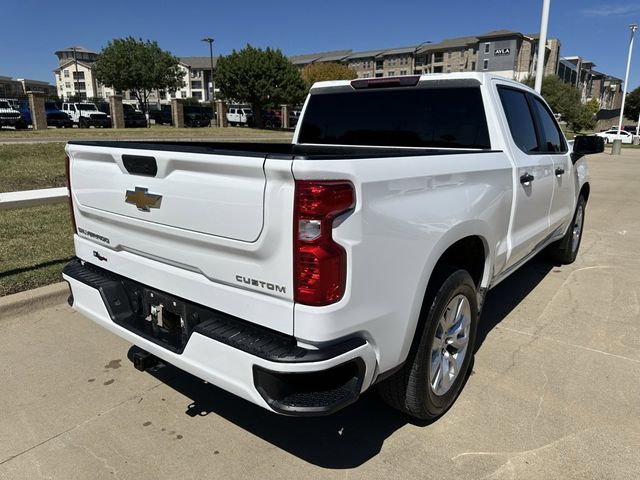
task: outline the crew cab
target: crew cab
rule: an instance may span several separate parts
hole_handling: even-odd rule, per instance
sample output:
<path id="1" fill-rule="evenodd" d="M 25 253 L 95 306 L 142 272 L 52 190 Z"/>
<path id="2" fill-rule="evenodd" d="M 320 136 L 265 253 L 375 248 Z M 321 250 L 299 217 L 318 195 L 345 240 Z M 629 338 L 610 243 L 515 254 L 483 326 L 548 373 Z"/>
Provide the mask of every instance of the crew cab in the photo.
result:
<path id="1" fill-rule="evenodd" d="M 590 186 L 585 154 L 602 152 L 604 140 L 595 136 L 579 136 L 569 145 L 544 99 L 521 83 L 482 73 L 459 73 L 316 83 L 309 93 L 291 144 L 73 141 L 66 145 L 76 256 L 62 273 L 71 290 L 70 303 L 75 310 L 137 346 L 130 356 L 140 371 L 161 361 L 169 363 L 266 409 L 285 415 L 327 415 L 353 402 L 374 384 L 388 404 L 417 418 L 432 419 L 442 415 L 455 400 L 469 371 L 481 309 L 487 292 L 544 249 L 559 263 L 573 263 L 579 248 Z"/>
<path id="2" fill-rule="evenodd" d="M 98 110 L 97 106 L 93 103 L 85 102 L 78 102 L 74 103 L 64 102 L 62 108 L 63 112 L 67 113 L 74 124 L 81 128 L 88 128 L 92 126 L 97 127 L 102 127 L 111 128 L 111 120 L 107 114 Z"/>

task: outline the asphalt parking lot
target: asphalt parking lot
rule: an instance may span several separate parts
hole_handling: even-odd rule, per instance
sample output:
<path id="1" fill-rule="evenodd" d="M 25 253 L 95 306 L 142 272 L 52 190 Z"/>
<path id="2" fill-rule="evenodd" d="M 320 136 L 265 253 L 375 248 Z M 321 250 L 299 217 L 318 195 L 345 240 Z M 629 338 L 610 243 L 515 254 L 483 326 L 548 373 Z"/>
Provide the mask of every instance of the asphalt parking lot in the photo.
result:
<path id="1" fill-rule="evenodd" d="M 0 315 L 0 479 L 32 479 L 289 478 L 389 478 L 524 479 L 559 478 L 636 479 L 640 477 L 640 202 L 640 150 L 625 149 L 620 157 L 602 155 L 591 158 L 592 188 L 581 251 L 574 265 L 559 267 L 537 258 L 490 293 L 485 308 L 473 371 L 455 406 L 434 424 L 415 423 L 384 406 L 374 394 L 367 394 L 356 404 L 330 417 L 309 419 L 278 417 L 169 366 L 145 374 L 134 370 L 126 356 L 131 346 L 60 304 L 14 316 Z"/>

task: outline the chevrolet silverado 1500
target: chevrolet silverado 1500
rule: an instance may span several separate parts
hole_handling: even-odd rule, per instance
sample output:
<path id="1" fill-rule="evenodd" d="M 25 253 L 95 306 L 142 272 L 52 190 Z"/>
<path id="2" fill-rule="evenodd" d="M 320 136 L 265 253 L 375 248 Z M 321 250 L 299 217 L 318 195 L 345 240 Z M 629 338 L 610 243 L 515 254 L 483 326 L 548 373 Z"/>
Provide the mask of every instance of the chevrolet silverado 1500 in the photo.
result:
<path id="1" fill-rule="evenodd" d="M 487 292 L 544 248 L 559 263 L 572 263 L 578 253 L 590 187 L 584 155 L 603 151 L 602 138 L 579 136 L 569 145 L 544 99 L 520 83 L 481 73 L 459 73 L 318 83 L 311 89 L 291 144 L 264 144 L 74 141 L 66 145 L 76 258 L 64 270 L 73 309 L 141 348 L 132 356 L 136 367 L 143 370 L 161 359 L 260 406 L 287 415 L 326 415 L 351 403 L 374 384 L 390 405 L 418 418 L 437 418 L 454 402 L 469 370 L 481 308 Z"/>

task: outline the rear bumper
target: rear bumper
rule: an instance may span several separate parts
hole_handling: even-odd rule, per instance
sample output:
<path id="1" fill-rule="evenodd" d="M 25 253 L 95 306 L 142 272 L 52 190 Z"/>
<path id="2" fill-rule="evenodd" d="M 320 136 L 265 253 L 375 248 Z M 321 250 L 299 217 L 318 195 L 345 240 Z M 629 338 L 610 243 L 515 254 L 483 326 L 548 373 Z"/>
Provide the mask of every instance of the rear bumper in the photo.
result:
<path id="1" fill-rule="evenodd" d="M 159 295 L 167 295 L 89 264 L 74 260 L 64 268 L 63 276 L 71 288 L 71 302 L 74 309 L 116 334 L 159 358 L 264 408 L 286 415 L 324 415 L 332 413 L 354 402 L 371 383 L 376 364 L 376 358 L 372 346 L 362 338 L 354 337 L 320 348 L 299 347 L 294 337 L 261 327 L 215 310 L 174 297 L 189 319 L 195 311 L 199 321 L 185 327 L 186 339 L 178 348 L 166 344 L 138 327 L 149 323 L 143 317 L 146 313 L 131 296 L 132 292 L 146 289 Z M 136 293 L 138 299 L 147 298 Z"/>

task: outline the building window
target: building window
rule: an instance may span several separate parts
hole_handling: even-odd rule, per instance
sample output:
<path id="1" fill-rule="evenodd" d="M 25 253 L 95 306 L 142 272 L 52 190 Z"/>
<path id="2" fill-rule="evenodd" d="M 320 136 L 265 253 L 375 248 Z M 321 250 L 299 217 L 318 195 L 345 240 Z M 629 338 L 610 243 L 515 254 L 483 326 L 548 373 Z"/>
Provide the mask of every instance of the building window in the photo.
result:
<path id="1" fill-rule="evenodd" d="M 450 59 L 451 59 L 452 53 L 453 52 L 449 51 L 447 53 L 447 58 Z"/>
<path id="2" fill-rule="evenodd" d="M 464 65 L 465 64 L 461 63 L 459 65 L 459 71 L 464 71 Z"/>
<path id="3" fill-rule="evenodd" d="M 488 43 L 485 43 L 484 53 L 487 54 L 490 52 L 490 42 L 486 42 Z"/>
<path id="4" fill-rule="evenodd" d="M 65 86 L 66 88 L 70 88 L 71 85 L 70 82 L 65 82 Z"/>
<path id="5" fill-rule="evenodd" d="M 69 72 L 68 70 L 64 70 L 64 76 L 65 78 L 69 78 Z"/>
<path id="6" fill-rule="evenodd" d="M 76 80 L 84 80 L 85 76 L 84 77 L 84 72 L 75 72 L 74 70 L 73 75 L 73 79 Z"/>
<path id="7" fill-rule="evenodd" d="M 474 71 L 476 70 L 476 62 L 474 62 L 476 61 L 472 62 L 471 66 L 471 70 Z"/>
<path id="8" fill-rule="evenodd" d="M 383 73 L 376 73 L 375 76 L 377 78 L 382 77 L 383 75 Z"/>
<path id="9" fill-rule="evenodd" d="M 376 70 L 379 70 L 384 68 L 384 64 L 383 60 L 377 60 L 376 63 Z"/>
<path id="10" fill-rule="evenodd" d="M 484 59 L 483 62 L 483 70 L 488 70 L 489 66 L 489 61 L 488 59 Z"/>
<path id="11" fill-rule="evenodd" d="M 400 73 L 400 75 L 407 75 L 407 70 L 401 70 Z"/>
<path id="12" fill-rule="evenodd" d="M 364 73 L 362 78 L 370 78 L 370 74 L 368 73 Z"/>
<path id="13" fill-rule="evenodd" d="M 191 84 L 191 88 L 194 89 L 202 89 L 202 82 L 200 81 L 192 81 Z"/>
<path id="14" fill-rule="evenodd" d="M 443 58 L 444 56 L 443 52 L 437 52 L 439 53 L 434 53 L 433 58 L 433 62 L 436 63 L 443 62 Z"/>
<path id="15" fill-rule="evenodd" d="M 388 74 L 388 76 L 393 76 L 395 75 L 395 71 L 389 71 Z"/>

